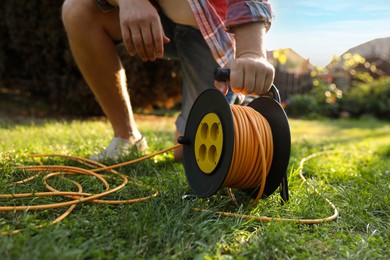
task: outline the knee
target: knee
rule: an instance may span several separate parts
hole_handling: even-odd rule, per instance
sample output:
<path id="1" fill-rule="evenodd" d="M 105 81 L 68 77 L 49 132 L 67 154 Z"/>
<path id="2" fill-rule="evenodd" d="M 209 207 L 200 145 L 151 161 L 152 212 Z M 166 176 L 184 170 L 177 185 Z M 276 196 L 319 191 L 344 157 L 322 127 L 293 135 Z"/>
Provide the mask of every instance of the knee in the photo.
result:
<path id="1" fill-rule="evenodd" d="M 76 28 L 82 25 L 84 26 L 87 25 L 89 19 L 93 13 L 95 6 L 93 6 L 93 1 L 89 0 L 65 0 L 63 4 L 61 13 L 62 17 L 62 21 L 66 30 L 68 31 L 72 29 L 72 28 Z"/>

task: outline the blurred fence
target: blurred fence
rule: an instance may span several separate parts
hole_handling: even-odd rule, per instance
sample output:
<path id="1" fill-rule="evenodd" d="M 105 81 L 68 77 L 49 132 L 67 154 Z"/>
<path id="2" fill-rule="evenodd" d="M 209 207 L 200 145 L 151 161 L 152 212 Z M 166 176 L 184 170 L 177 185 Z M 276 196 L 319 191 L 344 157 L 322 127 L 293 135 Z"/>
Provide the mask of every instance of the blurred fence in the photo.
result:
<path id="1" fill-rule="evenodd" d="M 291 96 L 297 94 L 301 94 L 308 93 L 313 87 L 312 81 L 313 79 L 309 73 L 305 74 L 298 74 L 286 72 L 276 68 L 275 72 L 275 76 L 274 83 L 278 89 L 282 100 L 287 100 Z"/>

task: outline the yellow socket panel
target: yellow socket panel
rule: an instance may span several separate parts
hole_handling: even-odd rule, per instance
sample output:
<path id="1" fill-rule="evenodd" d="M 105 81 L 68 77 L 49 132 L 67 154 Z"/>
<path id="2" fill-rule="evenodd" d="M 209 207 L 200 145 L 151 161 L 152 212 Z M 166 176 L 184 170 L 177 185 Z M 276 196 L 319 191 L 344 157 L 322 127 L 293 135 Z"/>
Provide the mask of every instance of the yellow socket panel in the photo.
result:
<path id="1" fill-rule="evenodd" d="M 220 119 L 217 114 L 213 113 L 207 113 L 202 119 L 198 126 L 197 131 L 195 137 L 194 152 L 198 166 L 203 173 L 208 174 L 212 173 L 218 165 L 222 153 L 223 145 L 223 132 L 222 125 Z"/>

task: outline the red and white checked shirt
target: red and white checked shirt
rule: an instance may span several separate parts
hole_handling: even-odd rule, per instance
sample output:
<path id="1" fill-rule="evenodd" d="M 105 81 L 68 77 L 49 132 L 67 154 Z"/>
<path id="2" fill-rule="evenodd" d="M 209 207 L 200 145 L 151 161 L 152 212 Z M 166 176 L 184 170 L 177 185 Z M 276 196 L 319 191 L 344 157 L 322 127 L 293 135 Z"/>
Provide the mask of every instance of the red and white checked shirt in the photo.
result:
<path id="1" fill-rule="evenodd" d="M 271 6 L 268 2 L 268 0 L 250 1 L 236 0 L 188 0 L 200 30 L 210 48 L 215 59 L 222 68 L 228 61 L 234 57 L 235 48 L 234 50 L 234 36 L 228 32 L 230 28 L 237 25 L 252 22 L 265 22 L 267 30 L 269 29 L 273 16 Z"/>

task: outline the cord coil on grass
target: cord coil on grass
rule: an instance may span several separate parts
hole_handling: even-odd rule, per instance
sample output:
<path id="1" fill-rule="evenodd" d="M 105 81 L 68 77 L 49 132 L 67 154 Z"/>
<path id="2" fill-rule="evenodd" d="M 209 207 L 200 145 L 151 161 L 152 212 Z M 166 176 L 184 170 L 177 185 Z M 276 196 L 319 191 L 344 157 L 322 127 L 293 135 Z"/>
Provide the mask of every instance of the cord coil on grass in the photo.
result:
<path id="1" fill-rule="evenodd" d="M 112 169 L 138 162 L 148 159 L 157 155 L 180 147 L 182 145 L 175 145 L 150 155 L 130 161 L 110 166 L 106 166 L 87 159 L 74 156 L 60 155 L 31 155 L 34 157 L 62 157 L 97 166 L 94 170 L 96 172 L 108 170 L 116 174 L 120 174 L 124 183 L 114 190 L 109 188 L 105 183 L 106 192 L 94 195 L 82 192 L 82 188 L 80 184 L 70 180 L 77 188 L 78 192 L 62 192 L 54 189 L 44 181 L 44 183 L 49 192 L 40 192 L 17 194 L 1 194 L 0 199 L 14 198 L 18 199 L 20 198 L 50 196 L 61 196 L 73 200 L 68 202 L 56 204 L 36 205 L 35 207 L 27 206 L 0 206 L 0 212 L 9 211 L 20 211 L 39 210 L 70 206 L 65 212 L 48 224 L 54 224 L 59 222 L 68 216 L 75 208 L 79 203 L 88 202 L 93 202 L 109 204 L 116 204 L 135 203 L 145 201 L 158 195 L 157 191 L 150 195 L 145 197 L 126 200 L 106 200 L 100 199 L 107 195 L 115 192 L 121 189 L 128 180 L 126 176 L 117 172 Z M 198 208 L 194 208 L 195 211 L 205 212 L 219 215 L 225 217 L 239 218 L 263 222 L 290 222 L 302 224 L 317 224 L 335 220 L 340 214 L 335 206 L 329 199 L 322 197 L 319 191 L 311 184 L 307 180 L 303 175 L 304 164 L 310 160 L 325 154 L 338 152 L 340 151 L 325 151 L 310 155 L 302 159 L 299 166 L 299 175 L 303 182 L 313 189 L 313 191 L 325 200 L 325 201 L 333 211 L 332 216 L 317 219 L 283 218 L 279 218 L 263 216 L 258 216 L 219 211 L 214 211 Z M 37 166 L 22 166 L 19 168 L 38 172 L 38 174 L 20 181 L 14 182 L 14 184 L 18 184 L 25 183 L 34 179 L 42 172 L 55 170 L 57 173 L 49 173 L 44 179 L 50 178 L 67 170 L 73 174 L 76 174 L 81 171 L 90 171 L 76 167 L 70 167 L 59 165 L 39 165 Z M 4 231 L 0 232 L 3 235 L 19 234 L 20 230 Z M 106 181 L 102 180 L 103 184 Z"/>
<path id="2" fill-rule="evenodd" d="M 39 165 L 21 166 L 17 168 L 32 172 L 38 172 L 35 175 L 13 183 L 11 185 L 23 184 L 33 180 L 44 173 L 43 183 L 48 191 L 44 192 L 17 193 L 7 194 L 0 194 L 0 199 L 21 199 L 26 198 L 49 197 L 51 196 L 62 197 L 69 200 L 67 201 L 47 204 L 33 205 L 0 206 L 0 212 L 21 211 L 43 210 L 66 207 L 70 207 L 63 213 L 48 224 L 54 224 L 59 222 L 68 216 L 75 208 L 79 204 L 89 202 L 103 204 L 129 204 L 142 202 L 158 195 L 158 191 L 153 188 L 143 184 L 134 180 L 130 180 L 126 175 L 118 172 L 113 169 L 132 164 L 145 160 L 176 148 L 180 145 L 176 145 L 152 154 L 130 161 L 114 165 L 107 166 L 98 162 L 87 159 L 81 157 L 55 154 L 45 154 L 31 155 L 31 157 L 60 157 L 77 161 L 92 169 L 87 169 L 73 166 L 55 165 Z M 94 194 L 84 192 L 80 183 L 69 179 L 65 179 L 70 182 L 79 190 L 75 192 L 57 190 L 48 184 L 47 179 L 57 176 L 72 175 L 75 174 L 88 176 L 92 176 L 99 180 L 103 183 L 105 190 L 102 192 Z M 150 195 L 133 199 L 117 200 L 112 200 L 102 199 L 106 196 L 117 192 L 124 188 L 129 182 L 133 182 L 139 186 L 143 186 L 152 191 Z M 97 173 L 107 171 L 115 175 L 119 176 L 123 183 L 111 188 L 108 182 L 109 175 Z M 4 235 L 20 233 L 21 229 L 9 231 L 1 231 L 0 234 Z"/>

